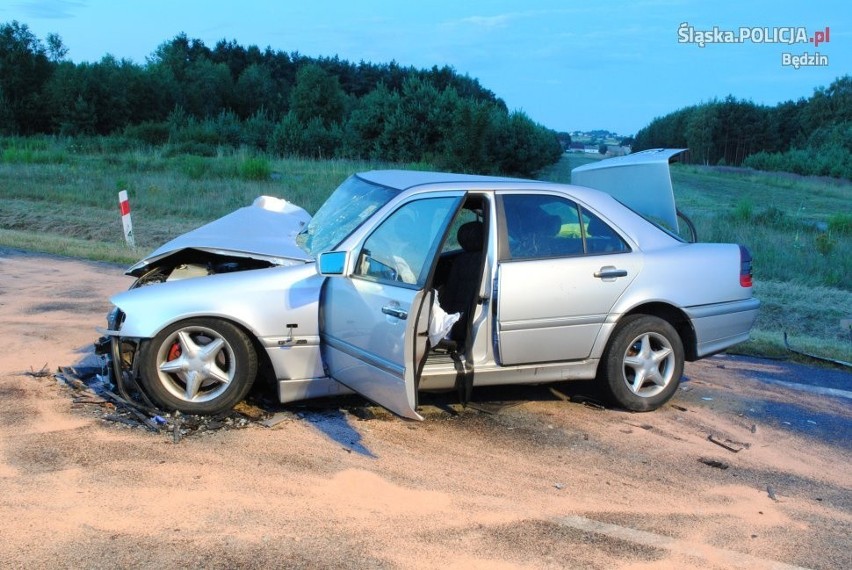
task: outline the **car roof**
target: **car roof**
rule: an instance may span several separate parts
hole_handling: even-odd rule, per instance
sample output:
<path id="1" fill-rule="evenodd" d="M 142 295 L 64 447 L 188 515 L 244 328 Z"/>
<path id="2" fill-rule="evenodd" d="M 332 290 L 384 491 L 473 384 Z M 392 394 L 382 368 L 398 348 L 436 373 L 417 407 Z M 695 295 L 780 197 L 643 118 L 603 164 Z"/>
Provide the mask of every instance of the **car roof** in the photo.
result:
<path id="1" fill-rule="evenodd" d="M 476 175 L 440 172 L 401 170 L 375 170 L 371 171 L 358 173 L 357 176 L 369 182 L 401 191 L 424 185 L 495 183 L 541 183 L 536 181 L 518 178 Z"/>
<path id="2" fill-rule="evenodd" d="M 376 170 L 367 172 L 362 172 L 355 175 L 363 180 L 402 192 L 411 191 L 437 191 L 456 190 L 493 191 L 508 190 L 520 192 L 529 192 L 552 191 L 569 195 L 590 205 L 613 201 L 608 193 L 592 188 L 567 184 L 518 178 L 423 171 L 391 170 Z"/>

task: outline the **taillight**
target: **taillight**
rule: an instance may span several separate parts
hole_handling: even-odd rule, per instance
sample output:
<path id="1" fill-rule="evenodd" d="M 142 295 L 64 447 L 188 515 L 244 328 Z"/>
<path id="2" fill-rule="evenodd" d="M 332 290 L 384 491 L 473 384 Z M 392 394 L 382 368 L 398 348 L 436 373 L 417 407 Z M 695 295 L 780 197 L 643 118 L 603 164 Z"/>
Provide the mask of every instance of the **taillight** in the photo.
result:
<path id="1" fill-rule="evenodd" d="M 752 287 L 753 282 L 752 275 L 752 257 L 748 249 L 744 245 L 739 245 L 740 253 L 740 273 L 739 278 L 741 287 Z"/>

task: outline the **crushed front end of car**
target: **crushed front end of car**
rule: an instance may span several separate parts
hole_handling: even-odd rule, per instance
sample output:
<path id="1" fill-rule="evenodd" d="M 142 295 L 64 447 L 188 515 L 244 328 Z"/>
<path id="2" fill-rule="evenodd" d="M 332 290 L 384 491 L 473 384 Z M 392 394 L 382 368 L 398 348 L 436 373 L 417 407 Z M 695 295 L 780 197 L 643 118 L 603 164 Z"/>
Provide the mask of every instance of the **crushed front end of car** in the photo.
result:
<path id="1" fill-rule="evenodd" d="M 114 308 L 107 315 L 106 328 L 98 331 L 103 335 L 95 342 L 95 352 L 104 359 L 104 375 L 122 398 L 141 407 L 156 409 L 140 381 L 142 374 L 139 355 L 146 342 L 173 320 L 191 317 L 193 313 L 214 312 L 217 305 L 228 305 L 223 300 L 238 291 L 251 297 L 251 286 L 245 287 L 246 279 L 238 275 L 254 274 L 257 270 L 306 266 L 313 258 L 296 244 L 296 237 L 312 218 L 306 211 L 282 199 L 262 195 L 252 204 L 171 240 L 129 268 L 126 273 L 136 278 L 128 290 L 113 297 Z M 245 320 L 263 323 L 263 315 L 244 314 Z M 131 330 L 124 330 L 128 316 L 124 311 L 130 312 Z M 253 297 L 262 299 L 264 292 L 258 292 Z M 270 284 L 271 278 L 256 281 Z M 276 288 L 275 284 L 266 286 L 267 290 Z"/>

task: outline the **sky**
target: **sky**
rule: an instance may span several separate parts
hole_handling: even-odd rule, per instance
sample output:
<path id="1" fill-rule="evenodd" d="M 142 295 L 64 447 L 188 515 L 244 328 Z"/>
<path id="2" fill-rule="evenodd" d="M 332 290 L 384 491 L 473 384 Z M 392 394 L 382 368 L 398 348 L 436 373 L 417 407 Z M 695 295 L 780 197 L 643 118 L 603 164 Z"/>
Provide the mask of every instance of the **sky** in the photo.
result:
<path id="1" fill-rule="evenodd" d="M 182 33 L 213 48 L 219 40 L 234 40 L 239 44 L 316 57 L 337 57 L 351 62 L 396 63 L 417 68 L 451 66 L 458 73 L 469 76 L 504 100 L 511 111 L 520 111 L 542 125 L 562 133 L 603 129 L 623 135 L 633 134 L 654 119 L 677 109 L 729 96 L 766 105 L 812 96 L 815 87 L 827 87 L 835 78 L 852 73 L 852 5 L 847 0 L 773 1 L 639 0 L 433 0 L 417 2 L 406 0 L 237 0 L 0 0 L 0 22 L 19 21 L 44 42 L 49 33 L 58 33 L 68 50 L 67 58 L 76 63 L 100 61 L 107 54 L 143 65 L 159 46 Z M 723 44 L 732 35 L 765 39 Z M 822 42 L 787 43 L 802 36 Z M 699 45 L 698 40 L 705 37 L 715 41 Z"/>

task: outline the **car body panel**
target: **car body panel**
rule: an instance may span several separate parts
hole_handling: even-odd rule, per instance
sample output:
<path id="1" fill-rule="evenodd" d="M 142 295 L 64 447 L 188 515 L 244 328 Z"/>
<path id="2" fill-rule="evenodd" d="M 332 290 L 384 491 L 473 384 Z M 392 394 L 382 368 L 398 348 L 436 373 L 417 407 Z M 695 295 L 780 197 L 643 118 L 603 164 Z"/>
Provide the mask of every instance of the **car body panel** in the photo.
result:
<path id="1" fill-rule="evenodd" d="M 612 308 L 641 270 L 642 264 L 641 256 L 627 253 L 611 255 L 567 257 L 563 258 L 501 262 L 498 271 L 498 301 L 497 314 L 500 363 L 506 365 L 583 359 L 589 357 L 595 341 Z M 596 277 L 609 268 L 626 271 L 623 277 L 608 278 Z"/>
<path id="2" fill-rule="evenodd" d="M 110 300 L 126 314 L 121 331 L 123 335 L 140 338 L 149 338 L 170 324 L 179 320 L 199 316 L 223 317 L 241 325 L 260 339 L 275 339 L 288 336 L 288 323 L 298 323 L 298 335 L 302 337 L 318 337 L 317 315 L 319 290 L 323 279 L 317 274 L 313 262 L 297 265 L 206 276 L 202 278 L 186 279 L 133 289 L 114 295 Z"/>
<path id="3" fill-rule="evenodd" d="M 691 307 L 684 309 L 694 327 L 696 338 L 696 357 L 702 358 L 719 352 L 735 344 L 748 340 L 750 330 L 756 320 L 760 304 L 757 299 L 751 298 L 736 301 Z"/>
<path id="4" fill-rule="evenodd" d="M 322 330 L 322 356 L 330 375 L 342 384 L 403 417 L 414 419 L 423 419 L 416 411 L 416 393 L 414 369 L 414 345 L 418 325 L 422 326 L 420 305 L 424 297 L 424 291 L 403 287 L 392 287 L 363 279 L 328 278 L 323 295 Z M 420 349 L 421 355 L 425 348 L 425 338 Z"/>
<path id="5" fill-rule="evenodd" d="M 670 160 L 687 149 L 652 149 L 583 165 L 572 170 L 572 184 L 593 188 L 606 192 L 636 211 L 646 216 L 661 220 L 670 228 L 677 232 L 678 225 L 676 208 L 669 167 Z"/>
<path id="6" fill-rule="evenodd" d="M 284 265 L 303 262 L 312 259 L 295 242 L 295 237 L 312 218 L 305 210 L 282 199 L 262 195 L 251 205 L 240 209 L 171 240 L 128 269 L 127 274 L 138 276 L 153 265 L 186 249 L 200 250 L 214 254 L 240 256 L 269 261 L 274 265 Z"/>

